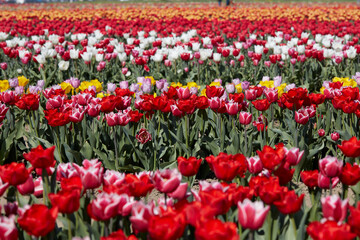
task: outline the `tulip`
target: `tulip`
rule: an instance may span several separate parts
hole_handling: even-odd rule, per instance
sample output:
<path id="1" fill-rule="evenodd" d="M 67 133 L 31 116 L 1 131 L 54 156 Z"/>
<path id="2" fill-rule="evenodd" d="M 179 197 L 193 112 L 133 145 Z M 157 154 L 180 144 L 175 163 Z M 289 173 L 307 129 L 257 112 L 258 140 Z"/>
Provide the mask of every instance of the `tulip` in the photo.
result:
<path id="1" fill-rule="evenodd" d="M 237 206 L 239 210 L 238 217 L 240 223 L 243 228 L 247 228 L 252 230 L 256 230 L 260 228 L 263 224 L 268 213 L 271 207 L 267 206 L 265 208 L 263 202 L 260 201 L 252 202 L 248 199 L 246 199 L 242 202 L 238 202 Z"/>
<path id="2" fill-rule="evenodd" d="M 131 212 L 131 217 L 129 218 L 133 227 L 135 231 L 139 232 L 143 232 L 147 231 L 150 217 L 153 215 L 150 206 L 143 203 L 139 201 L 135 204 L 134 205 Z"/>
<path id="3" fill-rule="evenodd" d="M 40 168 L 44 169 L 49 167 L 53 167 L 55 165 L 55 161 L 54 156 L 55 146 L 45 149 L 40 145 L 38 147 L 34 148 L 28 153 L 24 153 L 23 155 L 26 160 L 29 161 L 34 168 Z"/>
<path id="4" fill-rule="evenodd" d="M 6 62 L 2 62 L 1 64 L 0 62 L 0 68 L 5 71 L 5 69 L 6 71 L 8 66 Z"/>
<path id="5" fill-rule="evenodd" d="M 186 196 L 187 198 L 187 193 L 188 183 L 181 183 L 177 188 L 176 190 L 168 194 L 168 196 L 174 199 L 181 200 L 185 198 Z"/>
<path id="6" fill-rule="evenodd" d="M 318 175 L 318 183 L 317 183 L 319 188 L 325 189 L 329 189 L 330 187 L 330 178 L 320 173 Z M 331 178 L 331 189 L 334 189 L 339 182 L 339 178 L 337 177 L 333 177 L 335 178 Z"/>
<path id="7" fill-rule="evenodd" d="M 337 195 L 334 195 L 330 196 L 322 197 L 321 200 L 323 215 L 323 217 L 329 220 L 335 221 L 337 222 L 341 222 L 345 220 L 347 213 L 348 203 L 348 199 L 346 199 L 342 201 L 340 197 Z"/>
<path id="8" fill-rule="evenodd" d="M 35 187 L 32 175 L 30 174 L 28 178 L 25 183 L 22 184 L 17 186 L 17 189 L 21 195 L 26 195 L 34 193 Z"/>
<path id="9" fill-rule="evenodd" d="M 259 157 L 257 156 L 253 156 L 255 157 L 246 158 L 247 167 L 250 173 L 255 174 L 256 174 L 260 173 L 263 169 L 263 165 Z"/>
<path id="10" fill-rule="evenodd" d="M 338 223 L 334 221 L 316 222 L 318 221 L 314 222 L 311 222 L 308 226 L 306 230 L 309 235 L 312 239 L 317 240 L 326 239 L 331 233 L 331 239 L 335 239 L 350 240 L 354 239 L 357 235 L 352 232 L 353 228 L 352 230 L 349 225 L 345 224 L 338 224 Z"/>
<path id="11" fill-rule="evenodd" d="M 176 89 L 177 95 L 179 99 L 187 99 L 191 96 L 190 91 L 188 87 L 181 87 Z"/>
<path id="12" fill-rule="evenodd" d="M 10 217 L 12 215 L 17 215 L 18 209 L 18 203 L 16 202 L 9 202 L 4 205 L 5 216 Z M 1 229 L 0 231 L 1 233 Z"/>
<path id="13" fill-rule="evenodd" d="M 284 148 L 285 152 L 285 161 L 291 166 L 296 166 L 301 160 L 303 156 L 304 152 L 305 151 L 302 151 L 300 152 L 299 148 L 296 148 L 294 147 L 289 150 L 286 148 Z"/>
<path id="14" fill-rule="evenodd" d="M 319 160 L 319 167 L 321 174 L 322 174 L 330 178 L 338 176 L 341 172 L 343 165 L 343 161 L 336 158 L 336 157 L 327 156 L 324 158 Z"/>
<path id="15" fill-rule="evenodd" d="M 353 158 L 356 158 L 360 156 L 360 140 L 359 142 L 355 136 L 351 138 L 348 141 L 344 140 L 341 145 L 337 145 L 341 151 L 342 151 L 345 156 Z"/>
<path id="16" fill-rule="evenodd" d="M 350 163 L 346 163 L 346 164 L 341 171 L 340 180 L 343 184 L 350 186 L 356 185 L 360 180 L 360 167 L 356 164 L 355 163 L 352 167 Z"/>
<path id="17" fill-rule="evenodd" d="M 154 179 L 154 183 L 157 190 L 164 193 L 170 193 L 176 190 L 178 187 L 181 181 L 181 175 L 178 171 L 177 169 L 169 170 L 171 169 L 166 169 L 164 170 L 158 170 L 156 171 L 153 179 Z"/>
<path id="18" fill-rule="evenodd" d="M 235 223 L 231 222 L 223 222 L 217 219 L 212 219 L 206 221 L 197 227 L 196 226 L 195 234 L 195 238 L 198 240 L 222 239 L 231 240 L 238 240 L 239 238 L 238 234 L 237 233 L 237 228 Z"/>
<path id="19" fill-rule="evenodd" d="M 83 162 L 83 167 L 78 166 L 77 164 L 73 164 L 74 167 L 80 176 L 83 185 L 85 189 L 93 189 L 98 188 L 101 184 L 103 180 L 103 169 L 101 166 L 101 162 L 98 161 L 98 159 L 89 160 L 85 159 Z"/>
<path id="20" fill-rule="evenodd" d="M 200 167 L 202 160 L 203 159 L 198 159 L 195 157 L 185 158 L 180 156 L 180 157 L 177 158 L 178 165 L 178 169 L 182 175 L 189 177 L 192 176 L 196 175 Z"/>
<path id="21" fill-rule="evenodd" d="M 339 140 L 340 136 L 341 135 L 337 132 L 333 132 L 331 135 L 331 139 L 334 141 L 335 141 Z"/>
<path id="22" fill-rule="evenodd" d="M 247 125 L 251 123 L 252 119 L 252 114 L 247 112 L 242 112 L 244 111 L 240 112 L 239 116 L 239 120 L 240 124 L 245 125 Z"/>
<path id="23" fill-rule="evenodd" d="M 295 121 L 300 124 L 305 125 L 309 120 L 309 115 L 306 113 L 298 111 L 295 111 Z"/>
<path id="24" fill-rule="evenodd" d="M 18 239 L 18 232 L 17 227 L 15 223 L 15 216 L 13 215 L 11 216 L 6 217 L 4 216 L 0 216 L 0 239 L 9 240 L 14 240 Z"/>
<path id="25" fill-rule="evenodd" d="M 103 177 L 103 181 L 104 185 L 112 185 L 120 187 L 125 181 L 125 173 L 121 173 L 117 171 L 111 170 L 106 170 Z"/>
<path id="26" fill-rule="evenodd" d="M 319 129 L 318 132 L 319 137 L 323 137 L 325 134 L 325 130 L 323 129 Z"/>
<path id="27" fill-rule="evenodd" d="M 239 104 L 235 102 L 229 101 L 231 102 L 229 102 L 225 104 L 226 110 L 229 115 L 236 115 L 238 112 L 238 106 Z"/>

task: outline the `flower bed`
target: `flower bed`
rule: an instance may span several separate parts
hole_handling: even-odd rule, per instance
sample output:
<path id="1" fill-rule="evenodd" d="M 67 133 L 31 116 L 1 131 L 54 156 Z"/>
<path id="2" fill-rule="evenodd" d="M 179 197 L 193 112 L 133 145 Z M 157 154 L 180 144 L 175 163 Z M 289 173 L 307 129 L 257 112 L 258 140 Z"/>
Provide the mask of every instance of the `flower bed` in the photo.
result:
<path id="1" fill-rule="evenodd" d="M 234 239 L 325 239 L 354 239 L 360 232 L 358 217 L 360 207 L 358 203 L 360 174 L 359 162 L 360 152 L 360 94 L 358 7 L 345 5 L 281 5 L 271 8 L 267 5 L 236 5 L 230 8 L 218 8 L 210 4 L 151 6 L 132 8 L 127 5 L 96 5 L 92 8 L 79 4 L 79 9 L 57 4 L 59 10 L 43 5 L 37 10 L 28 10 L 33 5 L 9 6 L 0 11 L 0 149 L 0 194 L 6 200 L 0 220 L 0 239 L 28 239 L 32 236 L 43 239 Z M 300 180 L 308 189 L 311 204 L 305 204 Z M 148 197 L 155 190 L 162 196 L 155 199 Z"/>

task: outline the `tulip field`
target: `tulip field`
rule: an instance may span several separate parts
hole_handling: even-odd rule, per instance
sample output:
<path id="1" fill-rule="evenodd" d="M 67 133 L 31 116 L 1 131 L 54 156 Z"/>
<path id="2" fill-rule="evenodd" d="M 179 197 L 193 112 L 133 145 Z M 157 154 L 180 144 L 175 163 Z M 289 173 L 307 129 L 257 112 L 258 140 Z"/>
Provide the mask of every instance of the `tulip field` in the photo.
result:
<path id="1" fill-rule="evenodd" d="M 24 239 L 123 240 L 239 240 L 323 239 L 343 240 L 360 238 L 360 40 L 360 6 L 353 3 L 233 3 L 228 8 L 214 3 L 84 3 L 0 5 L 0 240 Z"/>

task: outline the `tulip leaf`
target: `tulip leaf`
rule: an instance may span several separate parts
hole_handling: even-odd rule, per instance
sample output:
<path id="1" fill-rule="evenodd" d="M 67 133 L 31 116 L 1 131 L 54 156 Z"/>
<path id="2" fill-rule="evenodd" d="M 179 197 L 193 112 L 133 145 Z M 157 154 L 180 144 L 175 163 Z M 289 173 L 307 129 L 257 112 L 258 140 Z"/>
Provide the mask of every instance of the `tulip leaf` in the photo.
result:
<path id="1" fill-rule="evenodd" d="M 86 140 L 82 147 L 80 151 L 80 153 L 85 157 L 83 158 L 90 159 L 92 158 L 92 154 L 93 154 L 92 148 L 88 142 Z"/>

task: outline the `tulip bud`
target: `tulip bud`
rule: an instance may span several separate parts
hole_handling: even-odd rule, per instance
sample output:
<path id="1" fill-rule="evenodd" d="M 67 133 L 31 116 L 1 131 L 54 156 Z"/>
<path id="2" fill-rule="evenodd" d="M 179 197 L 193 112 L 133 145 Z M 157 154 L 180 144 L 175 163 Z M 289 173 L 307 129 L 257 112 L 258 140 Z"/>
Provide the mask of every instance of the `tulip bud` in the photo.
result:
<path id="1" fill-rule="evenodd" d="M 339 133 L 337 132 L 333 132 L 331 135 L 331 139 L 334 141 L 338 141 L 340 137 Z"/>
<path id="2" fill-rule="evenodd" d="M 0 63 L 0 68 L 5 71 L 6 70 L 8 66 L 6 62 L 2 62 L 4 63 Z"/>
<path id="3" fill-rule="evenodd" d="M 323 217 L 329 220 L 335 221 L 337 222 L 341 222 L 346 218 L 348 205 L 348 199 L 346 199 L 342 201 L 340 197 L 337 195 L 334 195 L 330 196 L 322 197 L 321 200 L 323 215 Z"/>
<path id="4" fill-rule="evenodd" d="M 325 134 L 325 130 L 323 129 L 319 129 L 318 132 L 319 137 L 323 137 Z"/>
<path id="5" fill-rule="evenodd" d="M 263 170 L 263 166 L 262 162 L 258 156 L 254 156 L 254 157 L 247 158 L 246 161 L 249 172 L 253 174 L 257 174 L 261 172 Z"/>

